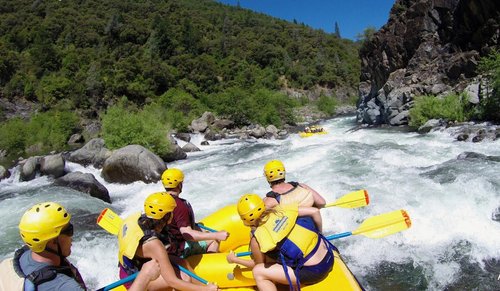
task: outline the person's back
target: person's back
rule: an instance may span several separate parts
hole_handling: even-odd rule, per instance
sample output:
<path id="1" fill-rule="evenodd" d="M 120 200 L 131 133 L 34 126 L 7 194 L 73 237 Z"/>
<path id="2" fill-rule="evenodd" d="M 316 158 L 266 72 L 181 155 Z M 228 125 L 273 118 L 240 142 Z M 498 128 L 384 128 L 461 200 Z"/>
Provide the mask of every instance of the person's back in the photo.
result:
<path id="1" fill-rule="evenodd" d="M 61 272 L 56 272 L 54 279 L 38 284 L 36 290 L 40 291 L 65 290 L 84 290 L 75 280 L 75 279 Z M 21 256 L 19 260 L 19 265 L 21 269 L 24 274 L 30 274 L 34 272 L 50 266 L 50 264 L 36 261 L 31 257 L 32 251 L 27 249 Z M 73 272 L 68 265 L 66 272 Z"/>
<path id="2" fill-rule="evenodd" d="M 285 205 L 296 203 L 302 207 L 312 207 L 312 206 L 320 208 L 324 206 L 326 202 L 322 196 L 316 191 L 307 185 L 302 183 L 294 182 L 285 182 L 285 175 L 286 173 L 285 168 L 282 162 L 278 160 L 272 160 L 265 165 L 264 170 L 264 175 L 272 190 L 266 194 L 265 202 L 267 207 L 273 207 L 278 204 Z"/>
<path id="3" fill-rule="evenodd" d="M 171 254 L 185 258 L 192 255 L 213 252 L 218 252 L 219 246 L 218 241 L 226 240 L 229 235 L 226 231 L 208 232 L 201 231 L 196 225 L 193 210 L 188 201 L 179 197 L 183 189 L 184 175 L 182 171 L 176 168 L 172 168 L 164 171 L 162 175 L 162 183 L 166 191 L 175 199 L 177 206 L 173 212 L 173 219 L 166 229 L 162 230 L 162 234 L 167 235 L 170 239 L 170 245 L 167 250 Z"/>

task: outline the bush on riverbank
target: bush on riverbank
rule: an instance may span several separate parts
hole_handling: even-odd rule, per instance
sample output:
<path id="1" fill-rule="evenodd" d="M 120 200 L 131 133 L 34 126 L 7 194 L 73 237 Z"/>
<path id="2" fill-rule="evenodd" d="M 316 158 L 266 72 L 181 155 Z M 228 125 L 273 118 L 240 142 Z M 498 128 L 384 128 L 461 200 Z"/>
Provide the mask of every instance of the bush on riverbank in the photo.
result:
<path id="1" fill-rule="evenodd" d="M 35 115 L 27 121 L 20 118 L 14 118 L 4 122 L 0 128 L 0 148 L 8 153 L 9 156 L 15 155 L 22 156 L 27 153 L 31 155 L 42 154 L 52 151 L 62 151 L 68 148 L 67 142 L 72 133 L 77 129 L 79 120 L 74 112 L 62 110 L 53 110 L 47 112 L 39 113 Z"/>
<path id="2" fill-rule="evenodd" d="M 490 55 L 481 59 L 479 66 L 479 71 L 486 76 L 488 84 L 487 85 L 487 90 L 490 95 L 488 96 L 482 96 L 488 98 L 483 98 L 481 102 L 481 107 L 480 114 L 482 119 L 489 120 L 500 123 L 500 52 L 494 50 Z"/>
<path id="3" fill-rule="evenodd" d="M 163 118 L 160 111 L 155 107 L 146 107 L 140 110 L 127 103 L 125 97 L 117 104 L 109 107 L 105 114 L 102 117 L 102 134 L 107 146 L 111 149 L 115 149 L 134 144 L 140 145 L 159 155 L 167 154 L 172 150 L 167 136 L 170 129 L 169 125 L 163 122 Z"/>
<path id="4" fill-rule="evenodd" d="M 437 98 L 434 96 L 428 95 L 416 97 L 414 101 L 414 104 L 409 113 L 409 126 L 417 128 L 421 126 L 431 119 L 442 119 L 461 122 L 466 120 L 468 115 L 468 111 L 466 108 L 467 103 L 464 95 L 449 94 L 443 98 Z"/>

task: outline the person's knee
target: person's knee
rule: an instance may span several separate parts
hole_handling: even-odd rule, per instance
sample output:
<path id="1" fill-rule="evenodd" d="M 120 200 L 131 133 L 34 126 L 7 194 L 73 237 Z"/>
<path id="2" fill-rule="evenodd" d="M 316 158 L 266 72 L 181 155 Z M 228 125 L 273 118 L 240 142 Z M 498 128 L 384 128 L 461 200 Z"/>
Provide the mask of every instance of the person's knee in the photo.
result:
<path id="1" fill-rule="evenodd" d="M 261 280 L 265 278 L 265 269 L 264 264 L 261 263 L 254 266 L 253 271 L 252 269 L 253 276 L 256 281 Z"/>

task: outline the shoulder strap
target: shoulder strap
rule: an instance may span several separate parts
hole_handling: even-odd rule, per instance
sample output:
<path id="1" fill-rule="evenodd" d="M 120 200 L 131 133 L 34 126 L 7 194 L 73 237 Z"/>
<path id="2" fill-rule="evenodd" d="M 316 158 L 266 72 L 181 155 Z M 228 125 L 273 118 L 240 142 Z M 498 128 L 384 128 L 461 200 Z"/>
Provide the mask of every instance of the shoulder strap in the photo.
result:
<path id="1" fill-rule="evenodd" d="M 292 181 L 287 183 L 291 184 L 293 187 L 295 187 L 299 186 L 299 182 Z"/>

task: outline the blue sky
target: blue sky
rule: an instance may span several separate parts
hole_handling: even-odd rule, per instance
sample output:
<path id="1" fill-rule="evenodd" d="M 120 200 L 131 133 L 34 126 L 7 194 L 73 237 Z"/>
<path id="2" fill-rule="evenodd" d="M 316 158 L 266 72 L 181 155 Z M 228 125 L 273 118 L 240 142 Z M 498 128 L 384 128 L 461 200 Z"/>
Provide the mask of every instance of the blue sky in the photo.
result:
<path id="1" fill-rule="evenodd" d="M 378 29 L 387 22 L 390 10 L 396 0 L 239 0 L 240 6 L 249 9 L 289 21 L 296 19 L 298 23 L 304 23 L 309 26 L 317 29 L 321 29 L 329 33 L 334 32 L 335 22 L 338 22 L 340 30 L 341 37 L 356 40 L 356 36 L 364 31 L 369 25 Z M 236 5 L 238 0 L 216 0 L 219 2 L 232 5 Z"/>

